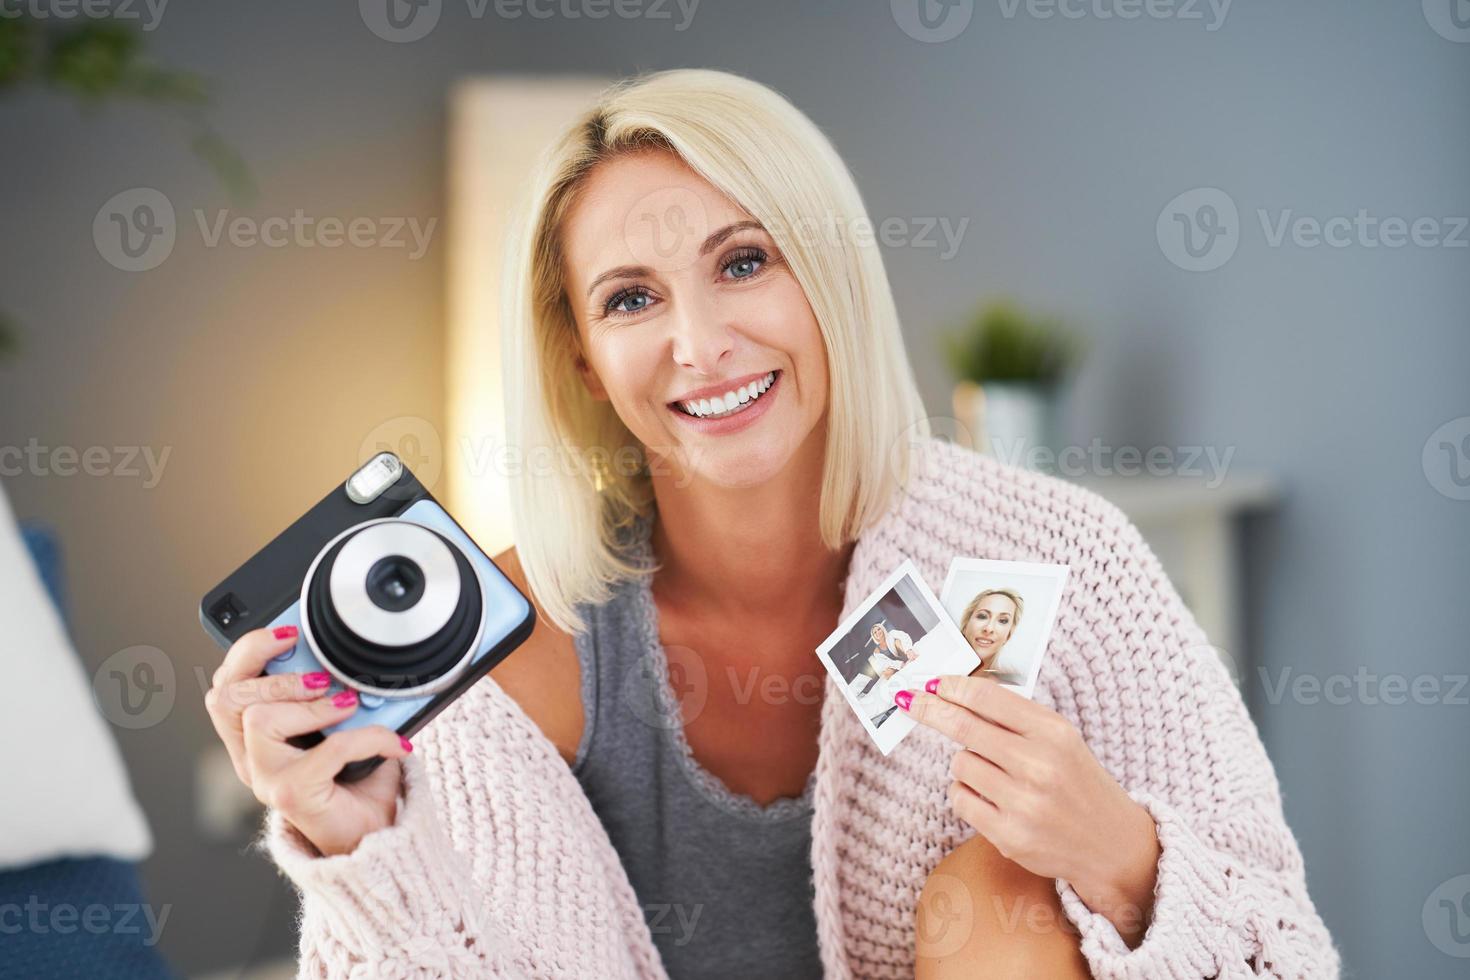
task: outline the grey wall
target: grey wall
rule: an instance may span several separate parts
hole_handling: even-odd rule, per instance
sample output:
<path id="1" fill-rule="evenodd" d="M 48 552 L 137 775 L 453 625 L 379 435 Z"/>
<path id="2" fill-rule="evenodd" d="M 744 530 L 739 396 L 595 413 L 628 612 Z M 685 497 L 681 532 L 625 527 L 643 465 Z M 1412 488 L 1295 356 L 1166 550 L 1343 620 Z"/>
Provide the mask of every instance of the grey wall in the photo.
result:
<path id="1" fill-rule="evenodd" d="M 244 150 L 263 193 L 246 215 L 440 216 L 444 202 L 445 89 L 466 74 L 499 71 L 621 74 L 644 68 L 703 65 L 741 71 L 781 89 L 830 133 L 854 170 L 874 217 L 970 219 L 960 251 L 946 262 L 934 248 L 890 247 L 888 264 L 930 408 L 944 413 L 950 381 L 931 338 L 981 297 L 1002 292 L 1069 317 L 1092 338 L 1092 354 L 1066 402 L 1066 434 L 1077 443 L 1235 447 L 1234 467 L 1277 474 L 1287 494 L 1279 511 L 1249 527 L 1246 588 L 1258 616 L 1248 652 L 1275 684 L 1283 668 L 1325 679 L 1362 670 L 1446 679 L 1467 673 L 1469 504 L 1438 492 L 1420 462 L 1425 441 L 1441 423 L 1470 415 L 1470 248 L 1270 247 L 1255 212 L 1445 218 L 1470 214 L 1470 46 L 1437 35 L 1416 3 L 1236 2 L 1216 31 L 1199 20 L 1006 17 L 1009 4 L 979 3 L 961 35 L 925 44 L 900 31 L 887 3 L 703 1 L 685 30 L 673 19 L 508 19 L 449 0 L 437 29 L 416 43 L 389 44 L 368 30 L 353 4 L 264 3 L 170 5 L 149 40 L 157 57 L 218 80 L 217 127 Z M 162 481 L 24 473 L 5 480 L 19 514 L 59 524 L 71 562 L 77 641 L 90 669 L 125 646 L 156 645 L 177 665 L 177 703 L 161 725 L 117 733 L 160 845 L 145 869 L 154 901 L 175 906 L 163 944 L 176 963 L 191 972 L 289 950 L 290 899 L 264 862 L 194 835 L 193 756 L 211 736 L 193 671 L 218 662 L 193 617 L 198 594 L 343 475 L 370 429 L 395 415 L 443 420 L 443 237 L 417 262 L 395 249 L 205 248 L 189 212 L 231 206 L 168 121 L 147 110 L 108 110 L 86 117 L 56 98 L 30 94 L 1 104 L 0 304 L 29 328 L 24 359 L 0 369 L 0 445 L 146 446 L 171 452 Z M 1274 700 L 1256 673 L 1248 690 L 1284 785 L 1288 815 L 1306 854 L 1313 893 L 1356 976 L 1459 977 L 1464 964 L 1430 943 L 1420 913 L 1435 886 L 1470 869 L 1470 784 L 1464 773 L 1470 706 Z M 181 214 L 179 242 L 161 267 L 132 275 L 106 264 L 92 241 L 92 217 L 112 194 L 141 185 L 163 191 Z M 1154 225 L 1166 201 L 1196 186 L 1224 189 L 1240 210 L 1238 252 L 1216 272 L 1186 273 L 1165 259 Z"/>

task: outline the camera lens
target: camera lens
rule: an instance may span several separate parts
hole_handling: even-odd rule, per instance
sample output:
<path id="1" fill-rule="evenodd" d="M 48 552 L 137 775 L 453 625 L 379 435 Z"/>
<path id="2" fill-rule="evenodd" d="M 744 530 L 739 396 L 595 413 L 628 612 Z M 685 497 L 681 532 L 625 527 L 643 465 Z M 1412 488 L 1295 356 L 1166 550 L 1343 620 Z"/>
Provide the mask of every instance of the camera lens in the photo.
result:
<path id="1" fill-rule="evenodd" d="M 392 612 L 400 612 L 413 606 L 423 596 L 425 581 L 423 571 L 413 560 L 401 555 L 393 555 L 378 560 L 368 572 L 366 586 L 368 596 L 379 608 Z"/>
<path id="2" fill-rule="evenodd" d="M 406 520 L 382 519 L 354 527 L 329 543 L 313 564 L 302 591 L 303 626 L 306 639 L 325 666 L 344 681 L 370 692 L 406 696 L 438 690 L 450 681 L 477 647 L 484 620 L 484 602 L 477 573 L 460 547 L 434 529 Z"/>

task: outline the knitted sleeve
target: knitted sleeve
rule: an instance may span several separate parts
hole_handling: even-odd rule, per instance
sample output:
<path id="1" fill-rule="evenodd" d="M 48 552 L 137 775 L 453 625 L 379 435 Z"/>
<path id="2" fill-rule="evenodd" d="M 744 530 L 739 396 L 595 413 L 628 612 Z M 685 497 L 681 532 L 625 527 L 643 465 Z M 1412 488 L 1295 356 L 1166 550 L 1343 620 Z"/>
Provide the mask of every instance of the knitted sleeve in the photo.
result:
<path id="1" fill-rule="evenodd" d="M 1101 762 L 1154 818 L 1161 850 L 1150 925 L 1140 945 L 1130 950 L 1108 919 L 1091 911 L 1065 880 L 1057 883 L 1064 910 L 1080 930 L 1081 948 L 1097 978 L 1313 978 L 1338 976 L 1339 956 L 1307 892 L 1302 855 L 1285 819 L 1276 775 L 1234 682 L 1136 529 L 1113 507 L 1088 494 L 1066 525 L 1073 529 L 1069 602 L 1081 612 L 1050 648 L 1063 670 L 1050 670 L 1047 690 L 1057 709 L 1073 719 Z"/>
<path id="2" fill-rule="evenodd" d="M 269 812 L 260 843 L 300 894 L 300 976 L 304 978 L 494 978 L 595 976 L 609 980 L 651 980 L 662 977 L 661 964 L 633 889 L 588 799 L 555 747 L 509 695 L 487 676 L 414 736 L 414 753 L 404 758 L 404 786 L 394 824 L 366 836 L 351 854 L 323 856 L 276 812 Z"/>
<path id="3" fill-rule="evenodd" d="M 519 977 L 524 975 L 507 960 L 504 942 L 494 935 L 483 896 L 448 843 L 434 811 L 421 758 L 404 758 L 404 788 L 394 825 L 365 836 L 353 853 L 325 857 L 275 810 L 268 811 L 263 846 L 301 894 L 298 978 L 344 978 Z"/>

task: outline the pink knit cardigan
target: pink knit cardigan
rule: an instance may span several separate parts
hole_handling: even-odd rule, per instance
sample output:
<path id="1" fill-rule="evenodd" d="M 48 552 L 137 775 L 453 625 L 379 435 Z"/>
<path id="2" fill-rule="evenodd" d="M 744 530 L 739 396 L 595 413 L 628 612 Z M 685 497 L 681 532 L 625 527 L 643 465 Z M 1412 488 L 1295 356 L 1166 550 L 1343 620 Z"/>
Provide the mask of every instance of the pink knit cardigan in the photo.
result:
<path id="1" fill-rule="evenodd" d="M 906 557 L 937 591 L 954 556 L 1066 563 L 1071 571 L 1036 697 L 1072 721 L 1103 765 L 1155 819 L 1161 850 L 1152 922 L 1142 943 L 1130 951 L 1109 921 L 1089 910 L 1064 880 L 1056 885 L 1094 975 L 1102 978 L 1333 977 L 1339 957 L 1308 895 L 1300 851 L 1284 819 L 1276 776 L 1235 686 L 1138 533 L 1112 505 L 1077 487 L 935 440 L 919 445 L 919 471 L 902 499 L 858 541 L 845 585 L 844 617 Z M 666 978 L 639 902 L 589 801 L 554 746 L 490 675 L 422 731 L 407 765 L 396 825 L 371 834 L 349 855 L 323 857 L 272 810 L 259 843 L 301 892 L 300 977 L 457 977 Z M 812 827 L 816 914 L 824 973 L 830 978 L 908 978 L 914 973 L 913 912 L 929 872 L 974 831 L 948 808 L 949 763 L 957 744 L 921 725 L 887 759 L 876 751 L 829 677 L 822 714 Z"/>

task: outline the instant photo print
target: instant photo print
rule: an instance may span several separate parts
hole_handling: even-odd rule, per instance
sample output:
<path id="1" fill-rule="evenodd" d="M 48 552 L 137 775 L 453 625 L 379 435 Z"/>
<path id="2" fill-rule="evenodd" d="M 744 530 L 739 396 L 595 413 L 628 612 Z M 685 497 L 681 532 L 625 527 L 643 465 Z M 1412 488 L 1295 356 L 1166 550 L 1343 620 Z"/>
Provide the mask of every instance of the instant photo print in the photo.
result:
<path id="1" fill-rule="evenodd" d="M 1039 671 L 1046 653 L 1069 571 L 1068 566 L 969 558 L 956 558 L 951 564 L 940 596 L 943 607 L 980 663 L 980 674 L 992 677 L 1005 686 L 1029 698 L 1033 695 Z"/>
<path id="2" fill-rule="evenodd" d="M 254 628 L 298 626 L 297 644 L 265 665 L 265 673 L 326 671 L 334 680 L 325 697 L 349 687 L 357 692 L 360 706 L 349 718 L 320 732 L 290 739 L 292 745 L 308 749 L 336 730 L 381 724 L 408 738 L 531 636 L 535 608 L 393 453 L 379 453 L 204 597 L 198 614 L 205 631 L 224 649 Z M 351 762 L 336 778 L 346 783 L 367 776 L 382 758 Z"/>
<path id="3" fill-rule="evenodd" d="M 893 697 L 902 689 L 922 689 L 927 680 L 941 674 L 968 674 L 980 661 L 910 561 L 906 560 L 815 651 L 880 751 L 886 756 L 918 724 L 898 707 Z"/>

